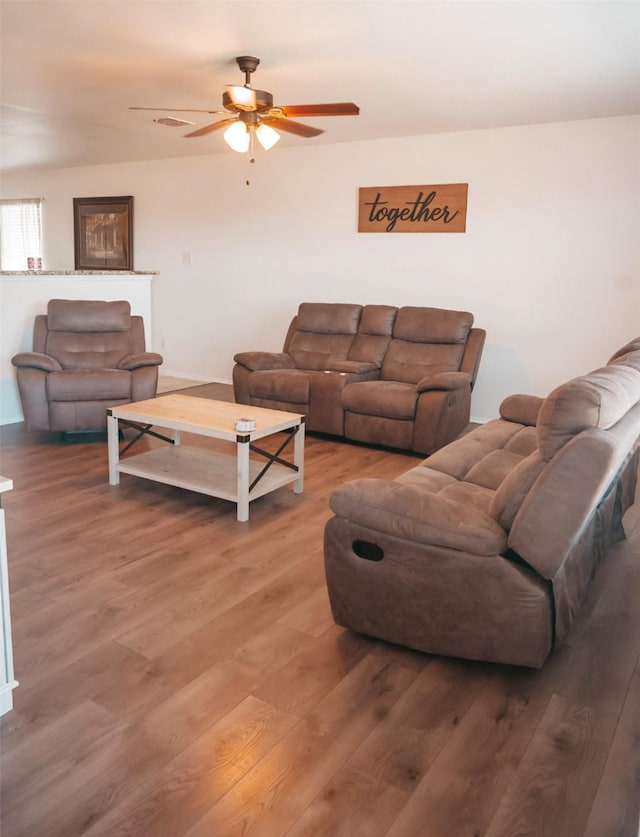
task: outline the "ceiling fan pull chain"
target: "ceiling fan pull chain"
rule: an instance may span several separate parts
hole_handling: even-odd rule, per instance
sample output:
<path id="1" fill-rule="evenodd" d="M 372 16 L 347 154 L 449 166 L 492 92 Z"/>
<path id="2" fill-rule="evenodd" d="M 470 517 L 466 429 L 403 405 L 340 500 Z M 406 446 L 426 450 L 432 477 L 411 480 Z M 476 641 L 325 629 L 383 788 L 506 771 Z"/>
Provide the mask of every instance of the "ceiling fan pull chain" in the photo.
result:
<path id="1" fill-rule="evenodd" d="M 254 152 L 254 145 L 255 129 L 253 125 L 248 126 L 250 134 L 249 162 L 251 164 L 255 163 Z"/>
<path id="2" fill-rule="evenodd" d="M 248 158 L 248 162 L 249 166 L 255 162 L 253 154 L 254 149 L 253 148 L 254 133 L 252 127 L 248 126 L 248 128 L 250 135 L 250 144 Z M 250 176 L 250 167 L 245 183 L 246 187 L 251 185 Z"/>

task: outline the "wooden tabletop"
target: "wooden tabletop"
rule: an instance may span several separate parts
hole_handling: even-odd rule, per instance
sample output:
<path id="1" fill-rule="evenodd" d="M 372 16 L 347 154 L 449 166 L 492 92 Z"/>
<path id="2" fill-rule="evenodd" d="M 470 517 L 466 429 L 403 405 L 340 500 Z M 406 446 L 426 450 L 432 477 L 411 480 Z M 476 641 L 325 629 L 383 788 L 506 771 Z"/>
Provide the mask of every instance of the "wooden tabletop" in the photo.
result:
<path id="1" fill-rule="evenodd" d="M 256 423 L 256 432 L 274 431 L 280 427 L 292 427 L 305 417 L 301 414 L 274 410 L 178 394 L 170 394 L 151 399 L 110 408 L 109 413 L 115 417 L 167 426 L 179 425 L 185 429 L 192 428 L 196 431 L 200 429 L 220 431 L 224 434 L 236 434 L 235 423 L 238 419 L 247 418 L 254 419 Z"/>

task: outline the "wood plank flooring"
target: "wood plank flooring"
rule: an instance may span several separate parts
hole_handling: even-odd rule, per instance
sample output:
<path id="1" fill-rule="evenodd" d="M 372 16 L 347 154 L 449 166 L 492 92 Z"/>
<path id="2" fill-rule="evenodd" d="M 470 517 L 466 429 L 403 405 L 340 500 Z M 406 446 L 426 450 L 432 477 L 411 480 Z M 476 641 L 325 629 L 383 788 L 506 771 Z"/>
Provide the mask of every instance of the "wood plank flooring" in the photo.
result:
<path id="1" fill-rule="evenodd" d="M 53 837 L 143 835 L 150 837 L 320 837 L 516 837 L 637 837 L 640 806 L 640 503 L 626 515 L 627 540 L 613 548 L 597 574 L 578 624 L 540 671 L 431 657 L 350 633 L 332 623 L 325 587 L 322 542 L 330 492 L 350 476 L 395 476 L 418 461 L 415 457 L 309 436 L 306 444 L 305 493 L 296 497 L 288 486 L 251 503 L 249 523 L 237 523 L 234 504 L 125 475 L 117 488 L 108 485 L 106 441 L 93 438 L 63 444 L 55 434 L 27 434 L 21 424 L 0 428 L 1 472 L 14 480 L 14 491 L 5 494 L 15 666 L 20 685 L 14 693 L 14 710 L 0 719 L 1 837 Z M 228 386 L 206 385 L 183 393 L 230 399 Z M 192 437 L 184 441 L 211 446 L 212 442 Z"/>

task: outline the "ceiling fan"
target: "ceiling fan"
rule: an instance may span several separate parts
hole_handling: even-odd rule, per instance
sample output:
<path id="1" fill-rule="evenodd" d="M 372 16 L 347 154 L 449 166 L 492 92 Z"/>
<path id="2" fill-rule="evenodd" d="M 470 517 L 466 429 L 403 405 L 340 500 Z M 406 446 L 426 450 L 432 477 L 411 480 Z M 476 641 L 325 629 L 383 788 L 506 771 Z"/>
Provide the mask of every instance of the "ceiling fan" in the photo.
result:
<path id="1" fill-rule="evenodd" d="M 190 132 L 185 137 L 198 137 L 225 128 L 224 139 L 231 148 L 239 152 L 245 152 L 252 148 L 254 134 L 266 151 L 280 139 L 276 129 L 307 138 L 319 135 L 325 131 L 294 120 L 290 117 L 309 117 L 359 115 L 359 107 L 352 102 L 300 105 L 274 105 L 272 93 L 254 89 L 251 85 L 251 76 L 261 62 L 258 58 L 250 56 L 240 56 L 234 59 L 245 76 L 245 85 L 226 85 L 222 100 L 224 110 L 133 107 L 129 109 L 219 114 L 227 117 Z"/>

